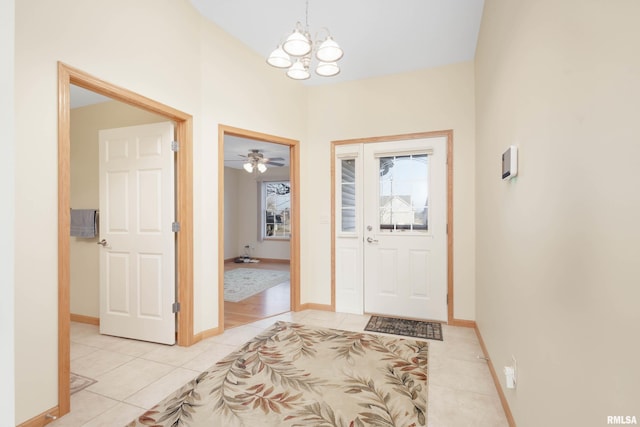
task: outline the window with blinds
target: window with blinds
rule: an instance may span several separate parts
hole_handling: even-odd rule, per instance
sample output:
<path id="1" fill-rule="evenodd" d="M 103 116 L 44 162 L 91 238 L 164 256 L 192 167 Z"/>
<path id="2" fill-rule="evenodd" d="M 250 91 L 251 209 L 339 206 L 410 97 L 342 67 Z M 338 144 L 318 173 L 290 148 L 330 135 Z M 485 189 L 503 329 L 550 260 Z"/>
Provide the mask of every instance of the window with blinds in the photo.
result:
<path id="1" fill-rule="evenodd" d="M 355 159 L 346 159 L 341 161 L 341 232 L 356 232 L 356 202 Z"/>

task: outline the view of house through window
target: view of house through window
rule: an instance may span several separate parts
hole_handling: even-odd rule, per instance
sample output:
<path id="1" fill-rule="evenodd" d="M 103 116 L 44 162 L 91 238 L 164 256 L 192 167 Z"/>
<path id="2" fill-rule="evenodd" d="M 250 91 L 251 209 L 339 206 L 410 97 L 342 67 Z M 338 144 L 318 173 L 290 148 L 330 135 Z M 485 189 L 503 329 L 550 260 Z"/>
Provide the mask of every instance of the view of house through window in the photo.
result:
<path id="1" fill-rule="evenodd" d="M 410 230 L 415 231 L 426 231 L 428 227 L 428 179 L 429 157 L 425 154 L 410 155 L 387 157 L 381 157 L 379 166 L 380 176 L 379 221 L 381 230 L 400 231 Z"/>
<path id="2" fill-rule="evenodd" d="M 290 213 L 290 181 L 266 181 L 262 183 L 263 212 L 262 216 L 263 220 L 263 238 L 268 239 L 286 239 L 290 238 L 290 222 L 291 218 Z"/>

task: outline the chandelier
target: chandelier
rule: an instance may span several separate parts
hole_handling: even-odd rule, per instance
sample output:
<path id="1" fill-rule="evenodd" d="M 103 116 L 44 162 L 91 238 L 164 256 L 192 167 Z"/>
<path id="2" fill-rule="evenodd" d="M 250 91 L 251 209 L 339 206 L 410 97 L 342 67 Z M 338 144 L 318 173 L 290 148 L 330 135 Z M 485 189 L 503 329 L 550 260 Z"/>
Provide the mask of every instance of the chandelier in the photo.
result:
<path id="1" fill-rule="evenodd" d="M 343 51 L 333 39 L 329 31 L 326 27 L 321 28 L 320 33 L 324 30 L 326 34 L 324 39 L 320 40 L 317 33 L 314 41 L 311 37 L 308 22 L 308 0 L 306 4 L 305 25 L 298 21 L 293 32 L 268 56 L 267 63 L 273 67 L 287 69 L 287 76 L 296 80 L 304 80 L 310 77 L 309 71 L 313 57 L 318 60 L 315 71 L 319 76 L 328 77 L 337 75 L 340 71 L 337 62 L 343 55 Z"/>

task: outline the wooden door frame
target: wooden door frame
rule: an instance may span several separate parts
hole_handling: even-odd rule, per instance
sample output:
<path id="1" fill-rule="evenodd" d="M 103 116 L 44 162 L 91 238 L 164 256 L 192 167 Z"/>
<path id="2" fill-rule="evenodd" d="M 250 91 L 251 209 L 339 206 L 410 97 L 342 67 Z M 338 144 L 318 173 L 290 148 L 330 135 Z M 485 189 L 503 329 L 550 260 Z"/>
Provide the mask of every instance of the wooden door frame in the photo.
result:
<path id="1" fill-rule="evenodd" d="M 453 237 L 454 233 L 453 214 L 453 130 L 437 131 L 406 134 L 332 141 L 331 146 L 331 306 L 335 312 L 335 249 L 336 225 L 335 210 L 336 206 L 335 197 L 335 167 L 335 147 L 341 145 L 374 143 L 381 142 L 394 142 L 407 140 L 445 137 L 447 141 L 446 148 L 447 184 L 446 195 L 448 233 L 447 234 L 447 311 L 448 325 L 467 326 L 467 321 L 454 319 L 453 253 Z"/>
<path id="2" fill-rule="evenodd" d="M 113 99 L 161 116 L 176 123 L 176 133 L 180 146 L 177 156 L 176 171 L 176 202 L 177 220 L 181 225 L 181 229 L 177 236 L 176 248 L 177 266 L 177 298 L 181 305 L 177 318 L 177 345 L 188 346 L 194 342 L 193 325 L 193 183 L 192 160 L 192 116 L 128 90 L 105 81 L 58 61 L 58 409 L 52 415 L 60 417 L 70 411 L 70 165 L 70 84 L 76 85 Z"/>
<path id="3" fill-rule="evenodd" d="M 220 124 L 218 128 L 218 252 L 218 283 L 219 287 L 218 298 L 218 324 L 220 333 L 224 332 L 224 140 L 226 135 L 252 139 L 260 141 L 288 146 L 290 151 L 290 158 L 291 210 L 290 267 L 290 302 L 292 311 L 300 311 L 300 198 L 299 175 L 299 141 L 253 131 Z"/>

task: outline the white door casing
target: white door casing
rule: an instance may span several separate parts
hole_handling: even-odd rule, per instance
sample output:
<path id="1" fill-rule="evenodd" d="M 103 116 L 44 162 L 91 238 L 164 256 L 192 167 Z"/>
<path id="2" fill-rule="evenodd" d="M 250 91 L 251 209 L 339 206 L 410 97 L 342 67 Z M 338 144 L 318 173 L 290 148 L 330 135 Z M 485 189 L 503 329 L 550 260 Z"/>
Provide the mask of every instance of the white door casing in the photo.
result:
<path id="1" fill-rule="evenodd" d="M 446 136 L 401 141 L 352 144 L 336 147 L 336 223 L 335 270 L 336 310 L 357 313 L 367 312 L 402 317 L 447 321 L 447 315 L 447 207 Z M 344 181 L 344 164 L 355 174 L 355 227 L 343 231 L 344 214 L 351 215 L 343 206 L 343 202 L 350 203 L 349 196 L 345 199 L 342 189 L 352 186 Z M 416 194 L 428 193 L 428 202 L 426 227 L 420 227 L 418 217 L 425 215 L 419 208 L 426 202 L 417 200 Z M 380 173 L 381 158 L 386 165 L 395 163 L 396 169 L 386 176 Z M 407 169 L 414 169 L 425 179 L 407 178 Z M 381 226 L 381 222 L 394 222 L 395 226 Z M 389 219 L 391 205 L 395 216 Z M 353 158 L 353 164 L 344 162 Z"/>
<path id="2" fill-rule="evenodd" d="M 170 122 L 103 130 L 99 132 L 99 153 L 100 196 L 99 233 L 102 244 L 100 262 L 100 332 L 104 334 L 167 344 L 175 344 L 175 315 L 172 310 L 175 299 L 175 236 L 171 226 L 175 216 L 174 159 L 175 154 L 171 149 L 171 143 L 174 137 L 174 125 Z"/>

